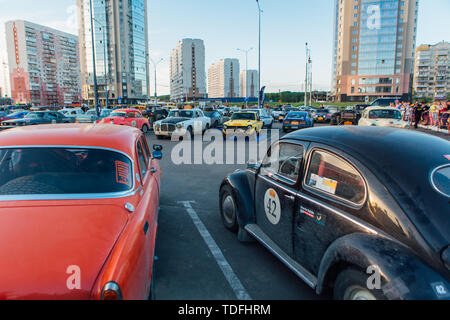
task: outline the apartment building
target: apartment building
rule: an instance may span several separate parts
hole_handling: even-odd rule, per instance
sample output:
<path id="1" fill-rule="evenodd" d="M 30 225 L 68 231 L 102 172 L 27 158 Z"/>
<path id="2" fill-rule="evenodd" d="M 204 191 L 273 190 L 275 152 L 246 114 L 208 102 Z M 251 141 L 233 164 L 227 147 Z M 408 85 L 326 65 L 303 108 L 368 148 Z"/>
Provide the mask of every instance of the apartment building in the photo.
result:
<path id="1" fill-rule="evenodd" d="M 240 64 L 238 59 L 223 59 L 216 63 L 210 66 L 208 70 L 208 98 L 235 98 L 240 96 L 239 79 L 240 68 Z"/>
<path id="2" fill-rule="evenodd" d="M 334 95 L 337 101 L 363 101 L 367 99 L 372 100 L 379 97 L 401 97 L 409 100 L 412 94 L 413 80 L 414 57 L 417 28 L 418 0 L 335 0 L 335 14 L 332 86 Z"/>
<path id="3" fill-rule="evenodd" d="M 15 103 L 54 106 L 81 102 L 81 80 L 78 47 L 78 37 L 74 35 L 63 32 L 44 26 L 21 20 L 6 22 L 6 37 L 11 95 Z"/>
<path id="4" fill-rule="evenodd" d="M 445 100 L 450 92 L 450 43 L 444 41 L 433 45 L 422 45 L 417 48 L 415 57 L 414 80 L 414 87 L 415 95 L 422 97 Z"/>
<path id="5" fill-rule="evenodd" d="M 182 39 L 178 44 L 176 48 L 172 50 L 170 61 L 170 87 L 171 99 L 178 102 L 197 99 L 206 97 L 206 85 L 205 46 L 203 40 L 199 39 Z"/>
<path id="6" fill-rule="evenodd" d="M 94 41 L 92 41 L 90 0 L 77 0 L 78 10 L 80 49 L 83 98 L 93 105 L 95 100 L 94 81 L 94 60 L 97 79 L 98 94 L 101 105 L 105 103 L 107 94 L 110 104 L 130 104 L 148 101 L 150 89 L 148 63 L 148 33 L 147 0 L 92 0 L 92 13 L 93 19 L 92 24 L 94 32 Z"/>

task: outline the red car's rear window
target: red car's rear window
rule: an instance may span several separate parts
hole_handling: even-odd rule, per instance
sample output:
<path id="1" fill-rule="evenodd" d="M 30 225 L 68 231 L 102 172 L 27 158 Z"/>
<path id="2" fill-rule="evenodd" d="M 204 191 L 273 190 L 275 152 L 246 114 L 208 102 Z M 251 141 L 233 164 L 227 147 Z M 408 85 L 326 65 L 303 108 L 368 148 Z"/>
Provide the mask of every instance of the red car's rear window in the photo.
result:
<path id="1" fill-rule="evenodd" d="M 17 148 L 15 149 L 0 149 L 0 196 L 11 195 L 47 195 L 80 194 L 122 193 L 129 190 L 133 187 L 132 172 L 132 164 L 129 158 L 120 153 L 103 149 L 59 148 Z"/>

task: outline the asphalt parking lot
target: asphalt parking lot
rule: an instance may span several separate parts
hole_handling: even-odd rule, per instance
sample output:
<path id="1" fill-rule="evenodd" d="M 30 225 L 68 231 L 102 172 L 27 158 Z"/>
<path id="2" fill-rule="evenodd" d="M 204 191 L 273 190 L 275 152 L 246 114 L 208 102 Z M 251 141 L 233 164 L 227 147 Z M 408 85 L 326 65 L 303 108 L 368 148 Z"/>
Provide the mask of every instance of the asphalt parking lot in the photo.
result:
<path id="1" fill-rule="evenodd" d="M 171 160 L 172 149 L 178 144 L 169 140 L 157 140 L 153 133 L 147 135 L 149 145 L 162 144 L 164 157 L 160 164 L 163 176 L 161 190 L 159 224 L 156 253 L 155 282 L 156 300 L 230 300 L 243 299 L 266 300 L 311 300 L 320 299 L 313 290 L 297 277 L 261 245 L 257 243 L 242 244 L 237 239 L 236 235 L 228 231 L 223 227 L 219 212 L 219 188 L 224 177 L 238 169 L 246 169 L 246 164 L 232 165 L 175 165 Z M 281 124 L 276 124 L 273 129 L 279 129 Z M 267 139 L 270 145 L 270 137 L 262 137 Z"/>
<path id="2" fill-rule="evenodd" d="M 159 140 L 151 133 L 147 138 L 150 144 L 162 144 L 164 157 L 160 164 L 163 176 L 161 188 L 160 211 L 156 255 L 155 283 L 156 299 L 161 300 L 204 300 L 215 299 L 234 300 L 238 298 L 263 300 L 318 299 L 314 291 L 299 279 L 270 253 L 258 243 L 243 244 L 238 241 L 236 235 L 223 228 L 219 212 L 219 188 L 222 180 L 236 169 L 244 169 L 247 165 L 175 165 L 171 160 L 172 149 L 177 143 L 169 140 Z M 185 201 L 189 201 L 193 210 L 187 210 Z M 203 226 L 194 223 L 197 216 Z M 205 237 L 205 230 L 210 236 Z"/>

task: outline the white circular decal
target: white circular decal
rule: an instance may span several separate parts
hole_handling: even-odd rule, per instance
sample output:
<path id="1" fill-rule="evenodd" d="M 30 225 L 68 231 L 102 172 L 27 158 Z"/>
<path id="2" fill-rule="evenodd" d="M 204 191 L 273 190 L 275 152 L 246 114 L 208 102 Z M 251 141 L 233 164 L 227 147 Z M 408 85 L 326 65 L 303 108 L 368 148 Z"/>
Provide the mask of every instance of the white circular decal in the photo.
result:
<path id="1" fill-rule="evenodd" d="M 280 200 L 278 195 L 274 189 L 268 189 L 265 194 L 264 203 L 266 215 L 268 219 L 272 224 L 276 225 L 279 223 L 281 216 L 281 207 Z"/>
<path id="2" fill-rule="evenodd" d="M 137 125 L 136 121 L 132 121 L 132 126 L 134 127 L 138 126 Z"/>

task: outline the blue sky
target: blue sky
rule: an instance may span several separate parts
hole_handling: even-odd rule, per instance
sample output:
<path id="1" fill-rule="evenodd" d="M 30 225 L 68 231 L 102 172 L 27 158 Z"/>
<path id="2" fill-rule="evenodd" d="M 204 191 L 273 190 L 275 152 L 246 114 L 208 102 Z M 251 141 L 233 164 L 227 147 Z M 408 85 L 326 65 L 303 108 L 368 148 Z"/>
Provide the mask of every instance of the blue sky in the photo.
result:
<path id="1" fill-rule="evenodd" d="M 245 56 L 237 48 L 255 48 L 249 55 L 249 68 L 257 69 L 258 55 L 258 26 L 257 5 L 255 0 L 148 0 L 149 16 L 150 54 L 156 59 L 164 57 L 165 61 L 158 67 L 158 94 L 165 94 L 169 93 L 169 60 L 170 52 L 182 38 L 200 38 L 205 41 L 206 51 L 206 67 L 223 58 L 239 58 L 241 62 L 241 69 L 245 68 Z M 280 90 L 302 90 L 304 83 L 305 61 L 305 43 L 310 42 L 312 50 L 314 87 L 318 89 L 329 89 L 331 80 L 332 39 L 333 35 L 333 8 L 334 0 L 259 0 L 264 11 L 262 23 L 262 84 L 267 86 L 267 92 L 274 92 Z M 21 0 L 17 1 L 0 0 L 0 56 L 5 56 L 4 23 L 9 20 L 22 19 L 56 28 L 68 32 L 77 33 L 76 0 Z M 420 0 L 417 44 L 450 41 L 450 0 Z"/>

